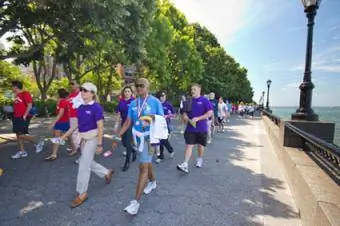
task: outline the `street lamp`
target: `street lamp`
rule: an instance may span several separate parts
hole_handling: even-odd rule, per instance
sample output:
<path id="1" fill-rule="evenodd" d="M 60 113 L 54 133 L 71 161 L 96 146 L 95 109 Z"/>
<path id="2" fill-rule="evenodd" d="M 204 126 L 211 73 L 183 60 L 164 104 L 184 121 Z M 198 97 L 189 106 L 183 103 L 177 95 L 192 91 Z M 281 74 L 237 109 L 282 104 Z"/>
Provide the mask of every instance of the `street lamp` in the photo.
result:
<path id="1" fill-rule="evenodd" d="M 313 39 L 313 35 L 314 19 L 318 8 L 322 0 L 302 0 L 308 20 L 307 46 L 306 49 L 305 70 L 304 74 L 303 81 L 300 86 L 300 100 L 299 107 L 293 115 L 292 113 L 292 120 L 318 121 L 318 115 L 314 113 L 311 107 L 312 99 L 312 91 L 315 85 L 312 83 L 311 74 L 312 52 Z"/>
<path id="2" fill-rule="evenodd" d="M 267 85 L 267 95 L 266 110 L 270 112 L 271 112 L 270 108 L 269 107 L 269 92 L 272 81 L 270 79 L 266 81 Z M 264 95 L 264 92 L 263 93 Z"/>

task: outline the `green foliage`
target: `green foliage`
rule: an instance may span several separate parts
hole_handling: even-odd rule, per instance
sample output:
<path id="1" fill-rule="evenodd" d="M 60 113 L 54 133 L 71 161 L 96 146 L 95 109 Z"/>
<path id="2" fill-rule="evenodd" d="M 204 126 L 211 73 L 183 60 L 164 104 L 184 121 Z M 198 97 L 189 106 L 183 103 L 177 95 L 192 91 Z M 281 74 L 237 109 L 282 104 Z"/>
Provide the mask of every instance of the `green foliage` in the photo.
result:
<path id="1" fill-rule="evenodd" d="M 118 100 L 115 99 L 110 102 L 103 103 L 103 107 L 106 112 L 114 113 L 115 111 L 115 109 L 118 103 Z"/>
<path id="2" fill-rule="evenodd" d="M 34 105 L 35 105 L 37 109 L 37 113 L 39 117 L 54 116 L 56 115 L 56 109 L 57 101 L 53 99 L 49 99 L 44 101 L 38 100 L 39 101 L 34 101 Z"/>
<path id="3" fill-rule="evenodd" d="M 121 89 L 123 80 L 116 73 L 115 68 L 117 64 L 132 65 L 137 67 L 136 77 L 148 77 L 151 82 L 151 91 L 164 90 L 170 99 L 177 100 L 181 94 L 187 93 L 192 83 L 200 83 L 205 93 L 212 92 L 235 101 L 241 100 L 248 102 L 252 100 L 253 92 L 251 85 L 247 77 L 247 70 L 234 60 L 218 42 L 217 38 L 206 28 L 198 24 L 189 24 L 185 16 L 168 0 L 109 0 L 105 1 L 89 0 L 70 1 L 64 0 L 24 1 L 18 0 L 0 2 L 1 9 L 0 38 L 8 31 L 13 31 L 8 39 L 12 44 L 12 48 L 8 51 L 0 51 L 0 59 L 14 57 L 16 64 L 30 65 L 34 70 L 35 83 L 29 77 L 21 74 L 18 68 L 6 62 L 0 62 L 0 93 L 9 88 L 8 83 L 9 79 L 17 78 L 24 81 L 25 87 L 31 91 L 35 96 L 40 95 L 42 101 L 40 105 L 41 112 L 47 107 L 49 112 L 54 112 L 48 96 L 54 97 L 58 88 L 67 88 L 69 80 L 74 79 L 79 82 L 90 81 L 97 85 L 99 101 L 109 110 L 113 109 L 114 104 L 106 103 L 106 99 L 114 90 Z M 63 71 L 67 78 L 56 80 L 59 69 Z"/>
<path id="4" fill-rule="evenodd" d="M 58 94 L 57 93 L 58 89 L 64 88 L 64 89 L 68 90 L 69 88 L 69 82 L 67 78 L 60 78 L 62 79 L 55 80 L 54 79 L 52 83 L 51 84 L 51 85 L 48 90 L 47 94 L 51 97 L 53 97 L 58 98 Z"/>

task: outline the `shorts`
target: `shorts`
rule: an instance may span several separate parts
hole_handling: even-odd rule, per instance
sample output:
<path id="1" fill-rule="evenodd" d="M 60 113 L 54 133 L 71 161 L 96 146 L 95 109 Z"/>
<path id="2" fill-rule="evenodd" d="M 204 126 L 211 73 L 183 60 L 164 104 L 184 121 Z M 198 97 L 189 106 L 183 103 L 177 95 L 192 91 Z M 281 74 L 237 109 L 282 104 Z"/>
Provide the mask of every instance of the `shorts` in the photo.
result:
<path id="1" fill-rule="evenodd" d="M 153 155 L 154 154 L 150 155 L 149 154 L 149 143 L 148 145 L 149 141 L 147 140 L 145 140 L 144 147 L 142 152 L 139 152 L 139 162 L 142 163 L 152 163 Z"/>
<path id="2" fill-rule="evenodd" d="M 12 119 L 13 127 L 13 133 L 18 134 L 22 134 L 20 135 L 27 134 L 28 134 L 28 130 L 31 119 L 31 117 L 27 117 L 25 121 L 22 117 L 16 117 Z"/>
<path id="3" fill-rule="evenodd" d="M 68 122 L 57 122 L 54 127 L 54 130 L 58 130 L 63 132 L 67 132 L 70 128 L 70 123 Z"/>
<path id="4" fill-rule="evenodd" d="M 206 132 L 187 132 L 187 130 L 184 134 L 185 143 L 188 145 L 194 145 L 198 144 L 204 146 L 208 145 L 207 144 L 208 133 Z"/>

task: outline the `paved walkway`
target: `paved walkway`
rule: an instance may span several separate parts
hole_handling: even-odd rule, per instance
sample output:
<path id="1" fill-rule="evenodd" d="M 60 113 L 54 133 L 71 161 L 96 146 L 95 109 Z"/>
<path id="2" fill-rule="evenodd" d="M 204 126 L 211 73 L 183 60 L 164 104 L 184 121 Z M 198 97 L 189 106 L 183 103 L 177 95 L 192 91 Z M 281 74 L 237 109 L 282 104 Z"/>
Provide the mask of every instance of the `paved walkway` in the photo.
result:
<path id="1" fill-rule="evenodd" d="M 118 149 L 110 158 L 98 157 L 98 161 L 108 167 L 113 167 L 118 171 L 111 184 L 105 187 L 103 180 L 92 174 L 89 190 L 90 199 L 82 206 L 71 210 L 68 205 L 75 194 L 75 188 L 77 165 L 73 164 L 74 157 L 69 157 L 62 150 L 59 159 L 54 162 L 43 162 L 44 157 L 48 154 L 49 150 L 36 155 L 32 150 L 28 158 L 14 161 L 8 159 L 16 150 L 15 143 L 8 143 L 0 146 L 0 166 L 5 169 L 4 175 L 0 178 L 0 224 L 13 226 L 20 225 L 122 225 L 173 225 L 177 226 L 188 225 L 229 225 L 233 226 L 242 225 L 300 225 L 299 217 L 286 182 L 281 171 L 271 143 L 260 120 L 242 119 L 234 116 L 226 133 L 216 134 L 212 144 L 208 146 L 203 168 L 197 169 L 193 167 L 195 161 L 192 161 L 189 176 L 176 170 L 176 165 L 182 161 L 183 157 L 184 144 L 183 135 L 175 133 L 171 140 L 176 152 L 175 158 L 171 161 L 166 152 L 166 160 L 160 165 L 155 165 L 158 187 L 152 194 L 142 197 L 142 204 L 139 214 L 134 217 L 126 215 L 122 210 L 134 196 L 137 173 L 137 163 L 132 164 L 129 172 L 121 172 L 119 168 L 123 160 L 120 154 L 123 149 Z M 32 133 L 47 135 L 48 131 L 43 129 L 47 122 L 40 122 L 43 124 L 33 125 Z M 112 128 L 111 119 L 106 120 L 107 128 Z M 106 147 L 110 145 L 110 140 L 106 139 Z M 0 132 L 5 133 L 6 128 L 0 128 Z"/>

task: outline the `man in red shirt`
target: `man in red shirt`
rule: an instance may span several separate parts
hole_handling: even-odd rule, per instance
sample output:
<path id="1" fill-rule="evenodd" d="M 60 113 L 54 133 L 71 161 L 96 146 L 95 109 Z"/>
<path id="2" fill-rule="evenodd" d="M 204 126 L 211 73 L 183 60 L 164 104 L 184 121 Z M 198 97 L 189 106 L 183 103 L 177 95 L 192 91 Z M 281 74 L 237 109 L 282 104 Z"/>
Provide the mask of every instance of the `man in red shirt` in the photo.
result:
<path id="1" fill-rule="evenodd" d="M 13 92 L 16 96 L 14 102 L 13 111 L 14 109 L 13 118 L 13 131 L 17 136 L 19 146 L 19 150 L 16 154 L 12 156 L 12 159 L 16 159 L 23 158 L 28 156 L 28 154 L 25 150 L 24 145 L 24 141 L 28 141 L 35 144 L 36 150 L 37 153 L 43 151 L 44 141 L 36 142 L 34 138 L 28 135 L 28 130 L 30 122 L 32 115 L 30 115 L 30 111 L 32 108 L 32 99 L 31 94 L 27 91 L 23 91 L 23 86 L 22 82 L 18 81 L 12 81 L 12 88 Z"/>
<path id="2" fill-rule="evenodd" d="M 73 105 L 72 101 L 80 92 L 78 83 L 74 80 L 73 80 L 69 83 L 71 91 L 71 92 L 68 98 L 69 105 L 70 121 L 70 127 L 73 128 L 77 128 L 78 126 L 77 112 L 76 108 L 73 107 Z M 78 130 L 75 130 L 72 134 L 70 138 L 70 140 L 72 147 L 72 153 L 71 151 L 70 155 L 75 155 L 77 152 L 77 150 L 80 146 L 80 140 Z"/>

